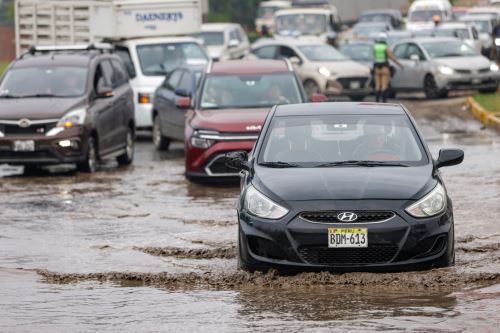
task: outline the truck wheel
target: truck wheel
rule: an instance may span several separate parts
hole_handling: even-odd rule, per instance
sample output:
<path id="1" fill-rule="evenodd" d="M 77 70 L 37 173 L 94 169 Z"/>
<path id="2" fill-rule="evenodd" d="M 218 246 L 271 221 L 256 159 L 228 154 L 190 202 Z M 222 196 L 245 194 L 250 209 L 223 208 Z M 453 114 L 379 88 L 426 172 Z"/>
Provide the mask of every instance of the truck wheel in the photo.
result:
<path id="1" fill-rule="evenodd" d="M 153 123 L 153 134 L 152 136 L 154 145 L 156 149 L 161 151 L 164 150 L 168 150 L 170 144 L 170 140 L 162 134 L 160 120 L 158 115 L 157 114 L 154 118 Z"/>
<path id="2" fill-rule="evenodd" d="M 77 164 L 77 169 L 82 172 L 89 173 L 94 173 L 97 169 L 97 145 L 95 141 L 94 137 L 90 136 L 88 140 L 88 148 L 86 157 L 85 161 Z"/>
<path id="3" fill-rule="evenodd" d="M 134 132 L 132 128 L 129 128 L 127 135 L 126 142 L 126 152 L 116 158 L 119 165 L 123 166 L 125 165 L 129 165 L 133 162 L 134 154 Z"/>

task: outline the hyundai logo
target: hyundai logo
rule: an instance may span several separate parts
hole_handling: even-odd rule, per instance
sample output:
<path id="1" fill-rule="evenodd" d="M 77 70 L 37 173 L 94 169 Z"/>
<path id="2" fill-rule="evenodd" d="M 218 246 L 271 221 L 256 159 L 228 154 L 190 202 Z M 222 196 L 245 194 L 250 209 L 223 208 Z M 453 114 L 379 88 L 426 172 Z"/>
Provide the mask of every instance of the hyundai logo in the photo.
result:
<path id="1" fill-rule="evenodd" d="M 24 128 L 28 128 L 30 125 L 31 124 L 29 119 L 27 119 L 23 118 L 25 119 L 20 119 L 18 123 L 19 127 Z"/>
<path id="2" fill-rule="evenodd" d="M 353 222 L 357 220 L 358 218 L 357 214 L 350 212 L 343 212 L 337 215 L 337 219 L 342 222 Z"/>

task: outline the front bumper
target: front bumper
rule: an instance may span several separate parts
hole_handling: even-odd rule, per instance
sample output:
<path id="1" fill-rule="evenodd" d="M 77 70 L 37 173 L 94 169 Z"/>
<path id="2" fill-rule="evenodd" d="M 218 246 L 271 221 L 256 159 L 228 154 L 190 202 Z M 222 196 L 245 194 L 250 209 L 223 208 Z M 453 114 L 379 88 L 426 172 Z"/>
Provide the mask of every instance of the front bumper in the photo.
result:
<path id="1" fill-rule="evenodd" d="M 381 210 L 395 212 L 395 216 L 385 221 L 374 223 L 312 223 L 300 217 L 300 212 L 309 211 L 327 211 L 334 207 L 339 207 L 339 202 L 326 201 L 312 203 L 297 202 L 294 210 L 281 220 L 273 222 L 263 220 L 239 210 L 240 238 L 240 248 L 242 259 L 259 267 L 273 267 L 290 269 L 346 271 L 367 270 L 371 271 L 413 269 L 432 267 L 452 256 L 454 238 L 453 229 L 453 216 L 450 202 L 448 210 L 440 216 L 426 219 L 414 219 L 402 210 L 402 202 L 386 201 L 375 201 L 363 202 L 363 208 L 356 202 L 343 201 L 341 210 L 350 211 Z M 342 249 L 328 248 L 328 229 L 333 227 L 357 227 L 368 228 L 368 248 L 352 248 Z"/>
<path id="2" fill-rule="evenodd" d="M 64 131 L 55 136 L 27 135 L 20 135 L 0 137 L 0 163 L 19 165 L 33 164 L 42 165 L 60 164 L 71 163 L 76 163 L 84 161 L 86 157 L 86 151 L 85 128 L 71 128 Z M 13 149 L 15 141 L 31 141 L 32 139 L 35 144 L 35 150 L 28 152 L 20 152 Z M 58 142 L 67 140 L 78 143 L 78 150 L 71 147 L 61 147 Z"/>
<path id="3" fill-rule="evenodd" d="M 487 72 L 474 74 L 462 74 L 444 75 L 440 74 L 436 76 L 436 83 L 439 89 L 449 90 L 470 90 L 489 89 L 497 87 L 500 85 L 500 73 L 491 71 Z"/>
<path id="4" fill-rule="evenodd" d="M 364 76 L 360 76 L 358 77 L 339 77 L 335 79 L 329 79 L 325 81 L 324 86 L 324 94 L 328 96 L 369 96 L 372 92 L 371 85 L 371 78 Z"/>

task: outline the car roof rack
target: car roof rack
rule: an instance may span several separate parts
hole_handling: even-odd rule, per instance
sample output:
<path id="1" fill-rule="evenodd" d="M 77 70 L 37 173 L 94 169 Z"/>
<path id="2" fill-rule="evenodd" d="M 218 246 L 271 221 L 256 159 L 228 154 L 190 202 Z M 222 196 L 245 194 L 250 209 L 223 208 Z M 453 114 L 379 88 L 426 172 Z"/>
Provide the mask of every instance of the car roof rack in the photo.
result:
<path id="1" fill-rule="evenodd" d="M 106 52 L 113 53 L 114 48 L 111 44 L 105 43 L 93 43 L 92 44 L 66 45 L 34 46 L 31 46 L 27 52 L 23 54 L 19 57 L 21 59 L 28 54 L 33 56 L 37 54 L 51 53 L 60 52 L 78 52 L 99 51 L 101 54 Z"/>

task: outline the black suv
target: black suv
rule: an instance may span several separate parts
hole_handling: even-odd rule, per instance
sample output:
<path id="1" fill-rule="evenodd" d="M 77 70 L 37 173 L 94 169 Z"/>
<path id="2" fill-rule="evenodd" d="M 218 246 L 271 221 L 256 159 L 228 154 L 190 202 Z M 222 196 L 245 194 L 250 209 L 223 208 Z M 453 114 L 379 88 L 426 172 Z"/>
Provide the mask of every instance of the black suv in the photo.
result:
<path id="1" fill-rule="evenodd" d="M 37 166 L 66 163 L 76 163 L 79 171 L 95 172 L 98 160 L 116 158 L 119 165 L 127 165 L 132 163 L 134 152 L 134 142 L 135 132 L 133 95 L 126 69 L 118 56 L 113 54 L 113 48 L 108 45 L 88 45 L 90 46 L 46 47 L 33 47 L 10 65 L 0 80 L 0 163 L 30 166 Z"/>

